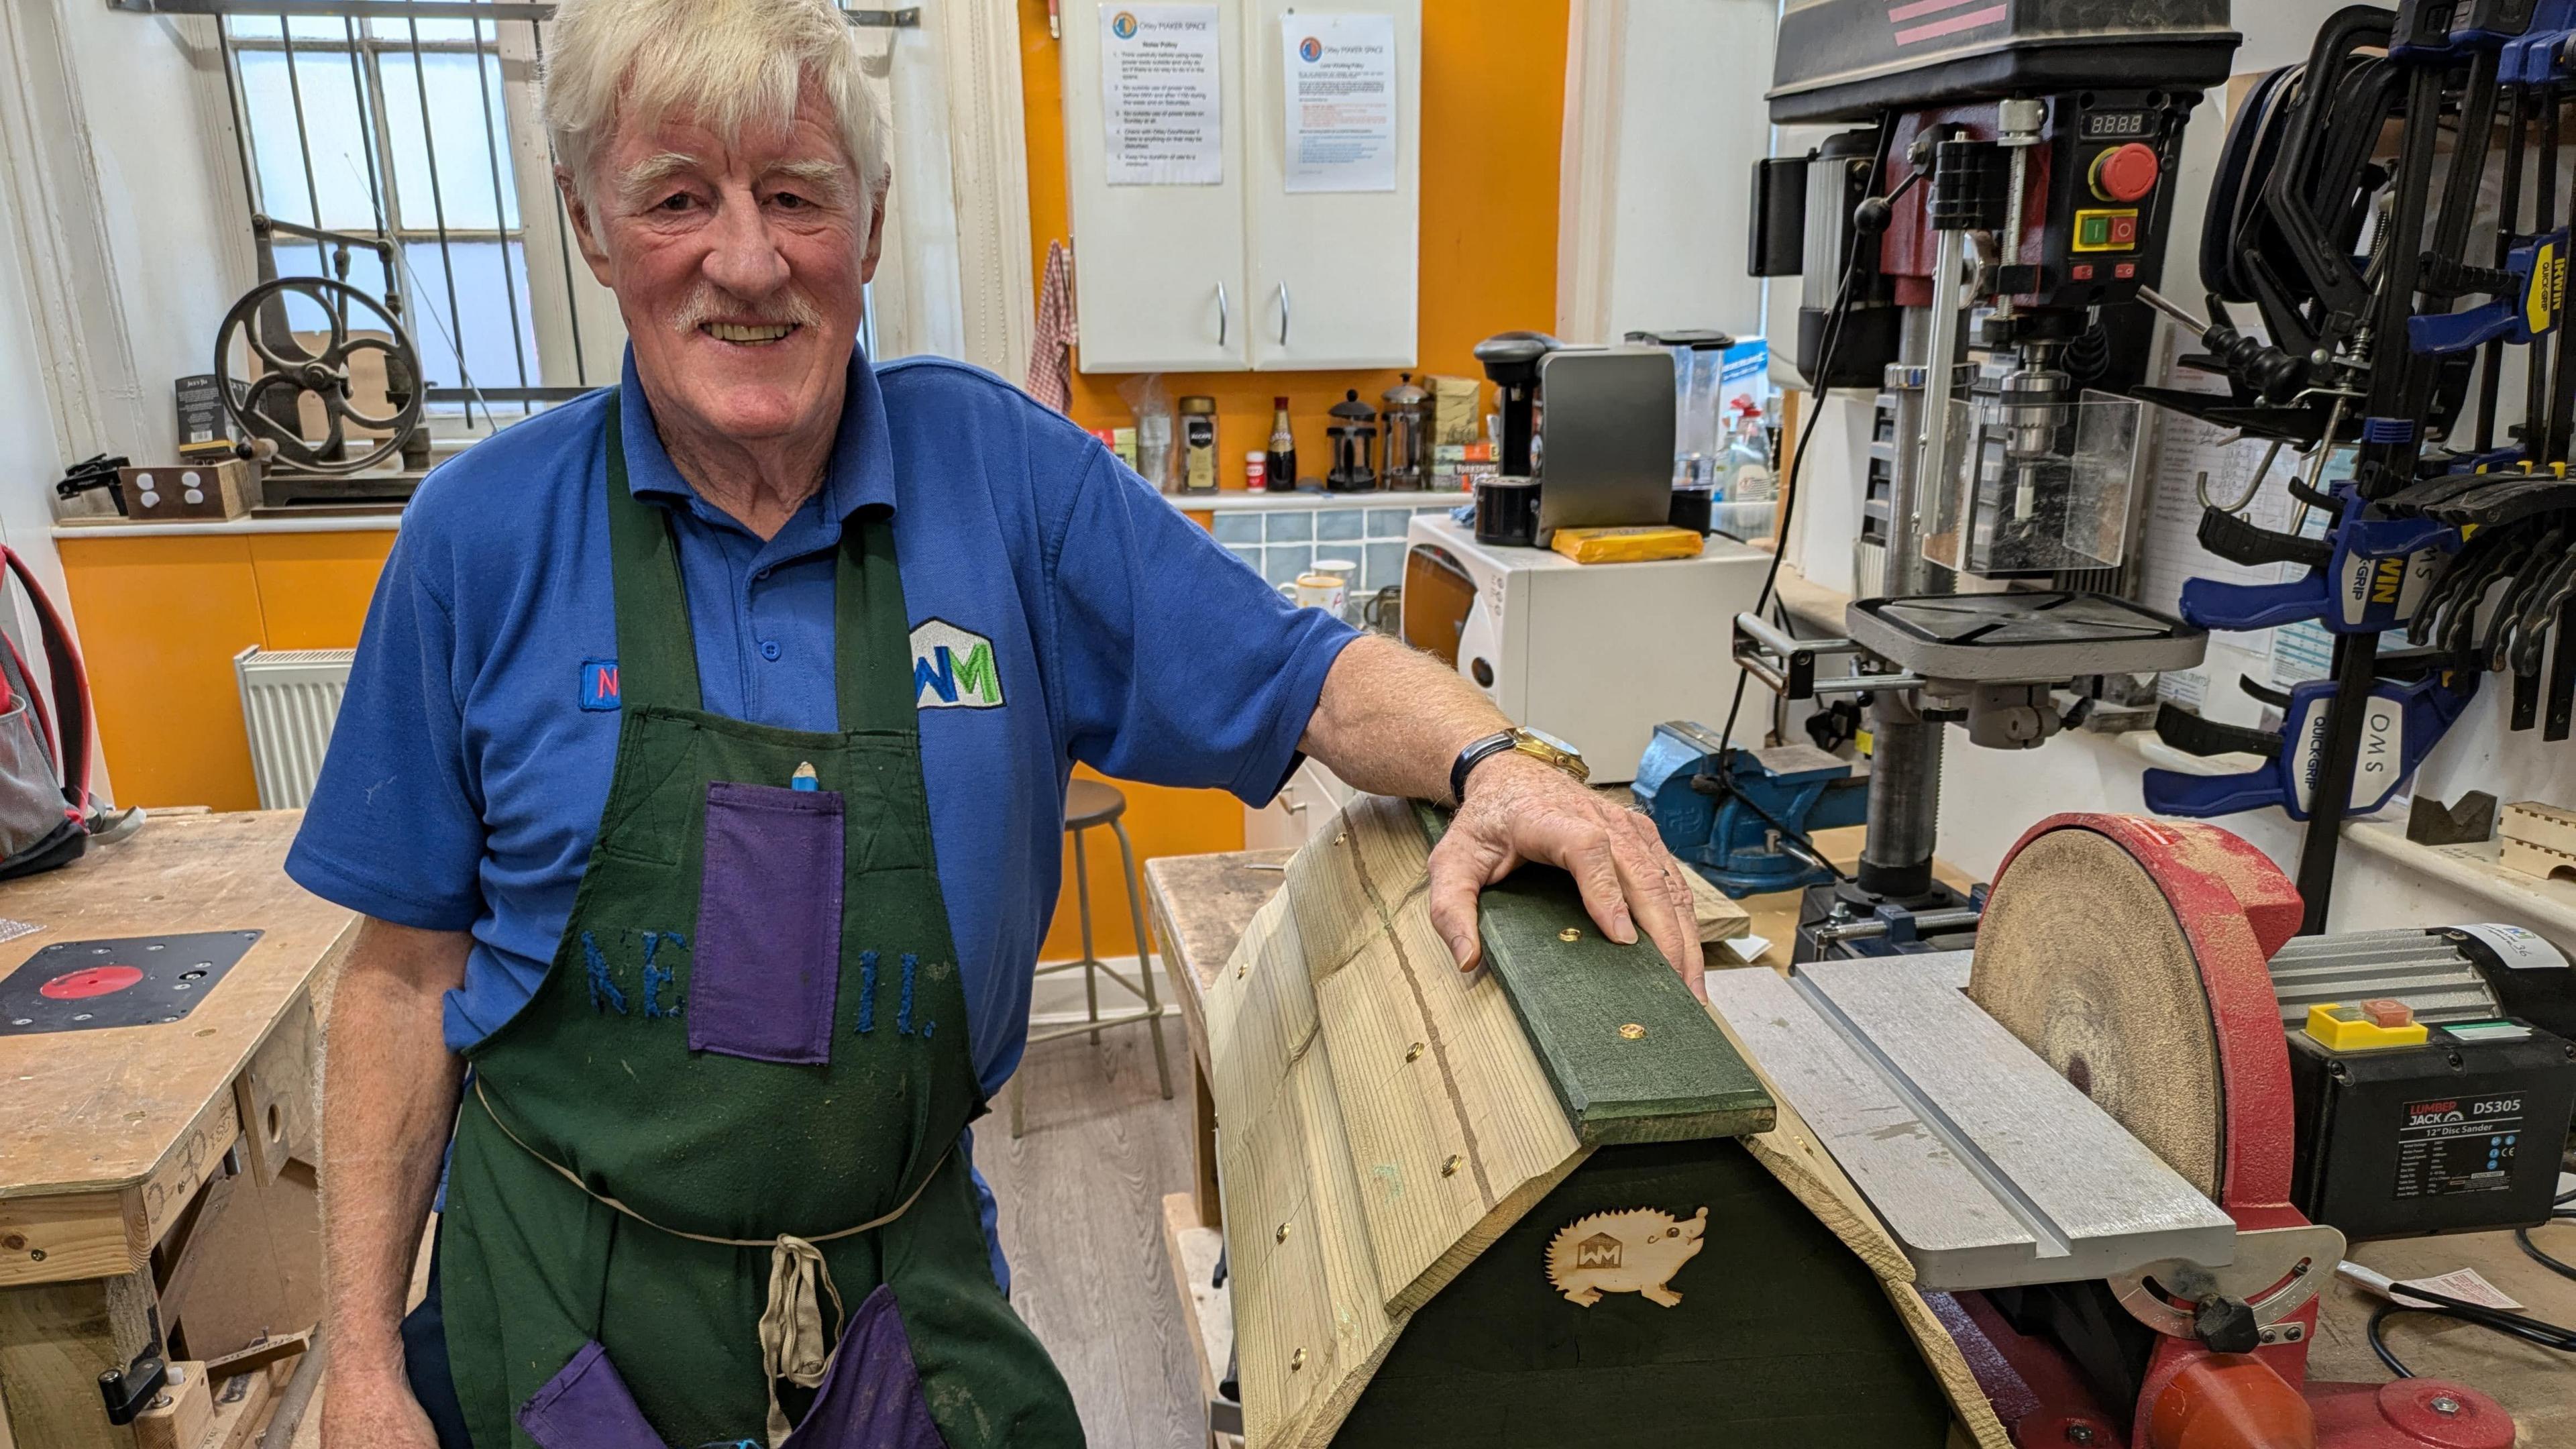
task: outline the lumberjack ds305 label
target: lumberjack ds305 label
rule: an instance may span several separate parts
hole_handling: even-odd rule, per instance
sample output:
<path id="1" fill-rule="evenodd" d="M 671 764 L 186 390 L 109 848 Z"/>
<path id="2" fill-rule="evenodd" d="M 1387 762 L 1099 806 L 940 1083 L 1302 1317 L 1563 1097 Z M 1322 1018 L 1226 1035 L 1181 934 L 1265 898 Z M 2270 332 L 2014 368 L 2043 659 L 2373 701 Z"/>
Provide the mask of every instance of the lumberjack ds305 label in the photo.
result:
<path id="1" fill-rule="evenodd" d="M 2523 1120 L 2524 1098 L 2519 1095 L 2438 1098 L 2405 1103 L 2405 1122 L 2399 1132 L 2395 1194 L 2399 1198 L 2506 1190 L 2510 1183 L 2512 1164 Z"/>

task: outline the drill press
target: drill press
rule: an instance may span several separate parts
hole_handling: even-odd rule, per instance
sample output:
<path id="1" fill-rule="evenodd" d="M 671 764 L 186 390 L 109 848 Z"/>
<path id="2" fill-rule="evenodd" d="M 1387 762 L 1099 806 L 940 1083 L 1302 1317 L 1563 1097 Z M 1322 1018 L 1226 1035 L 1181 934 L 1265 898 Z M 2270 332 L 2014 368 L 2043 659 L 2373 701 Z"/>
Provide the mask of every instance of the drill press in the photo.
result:
<path id="1" fill-rule="evenodd" d="M 1793 698 L 1858 693 L 1868 698 L 1872 741 L 1867 840 L 1855 878 L 1812 891 L 1801 921 L 1800 957 L 1956 947 L 1964 940 L 1914 928 L 1961 920 L 1967 903 L 1932 878 L 1944 723 L 1962 723 L 1981 746 L 2034 748 L 2080 714 L 2057 706 L 2058 689 L 2103 675 L 2190 667 L 2201 660 L 2205 634 L 2110 593 L 2134 518 L 2141 404 L 2118 395 L 2143 380 L 2153 322 L 2138 293 L 2159 278 L 2184 125 L 2206 87 L 2224 80 L 2236 42 L 2224 0 L 2145 0 L 2129 5 L 1887 6 L 1874 0 L 1810 0 L 1783 13 L 1769 110 L 1774 123 L 1859 122 L 1806 157 L 1766 160 L 1756 173 L 1753 272 L 1807 277 L 1796 362 L 1812 386 L 1878 384 L 1877 437 L 1845 639 L 1796 641 L 1757 616 L 1738 616 L 1735 651 L 1748 671 Z M 1814 679 L 1816 657 L 1855 655 L 1849 679 Z"/>

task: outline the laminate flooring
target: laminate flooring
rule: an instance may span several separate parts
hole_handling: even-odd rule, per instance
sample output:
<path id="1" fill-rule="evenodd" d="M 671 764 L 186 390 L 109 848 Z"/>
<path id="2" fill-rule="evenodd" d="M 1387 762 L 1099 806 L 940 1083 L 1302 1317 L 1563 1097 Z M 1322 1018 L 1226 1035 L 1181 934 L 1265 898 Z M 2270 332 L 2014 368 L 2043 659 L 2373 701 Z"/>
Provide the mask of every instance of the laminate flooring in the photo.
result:
<path id="1" fill-rule="evenodd" d="M 1016 1142 L 1010 1137 L 1008 1091 L 975 1127 L 974 1158 L 1000 1203 L 1000 1237 L 1013 1269 L 1012 1302 L 1049 1350 L 1068 1380 L 1092 1449 L 1202 1449 L 1206 1440 L 1193 1351 L 1162 1243 L 1161 1198 L 1190 1187 L 1188 1050 L 1180 1022 L 1164 1023 L 1175 1089 L 1172 1101 L 1159 1096 L 1149 1029 L 1134 1025 L 1105 1031 L 1097 1048 L 1080 1034 L 1035 1046 L 1024 1060 L 1026 1133 Z"/>

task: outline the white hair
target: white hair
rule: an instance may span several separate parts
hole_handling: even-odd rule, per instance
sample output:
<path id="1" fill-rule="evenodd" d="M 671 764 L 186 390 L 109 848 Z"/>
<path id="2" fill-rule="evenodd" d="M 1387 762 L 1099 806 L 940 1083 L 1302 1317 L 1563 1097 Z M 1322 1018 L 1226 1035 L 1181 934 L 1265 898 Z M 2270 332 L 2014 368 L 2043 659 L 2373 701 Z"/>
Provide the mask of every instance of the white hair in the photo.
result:
<path id="1" fill-rule="evenodd" d="M 748 127 L 785 126 L 794 115 L 801 87 L 811 82 L 829 102 L 857 181 L 863 219 L 888 178 L 883 119 L 849 23 L 833 0 L 561 0 L 549 33 L 543 76 L 543 114 L 557 157 L 586 198 L 595 195 L 590 167 L 620 121 L 686 114 L 730 143 Z"/>

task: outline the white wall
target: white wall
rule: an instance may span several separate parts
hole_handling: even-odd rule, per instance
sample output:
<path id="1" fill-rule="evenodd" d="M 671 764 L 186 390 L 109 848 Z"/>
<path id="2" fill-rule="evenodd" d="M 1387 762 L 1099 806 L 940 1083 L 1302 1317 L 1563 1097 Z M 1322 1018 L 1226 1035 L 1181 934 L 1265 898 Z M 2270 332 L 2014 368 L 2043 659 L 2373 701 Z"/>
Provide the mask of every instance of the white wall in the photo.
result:
<path id="1" fill-rule="evenodd" d="M 97 0 L 14 0 L 0 7 L 0 536 L 26 559 L 59 605 L 70 607 L 50 531 L 58 510 L 52 486 L 69 464 L 101 451 L 147 460 L 175 453 L 174 379 L 207 370 L 220 317 L 250 279 L 247 222 L 212 21 L 118 13 Z M 22 641 L 35 633 L 21 607 L 6 620 Z M 110 507 L 94 494 L 82 511 Z"/>
<path id="2" fill-rule="evenodd" d="M 1765 92 L 1771 72 L 1774 7 L 1770 0 L 1591 0 L 1577 7 L 1578 46 L 1609 49 L 1582 59 L 1568 95 L 1570 137 L 1561 229 L 1572 245 L 1560 298 L 1559 336 L 1567 342 L 1615 342 L 1629 330 L 1717 329 L 1750 336 L 1761 329 L 1761 283 L 1745 274 L 1751 167 L 1769 147 Z M 1591 148 L 1572 141 L 1593 127 Z"/>
<path id="3" fill-rule="evenodd" d="M 2030 824 L 2061 810 L 2143 813 L 2139 778 L 2157 747 L 2138 739 L 2067 733 L 2034 752 L 1981 750 L 1953 730 L 1948 734 L 1942 794 L 1940 854 L 1966 871 L 1985 877 Z M 2339 858 L 2332 927 L 2339 930 L 2466 919 L 2506 919 L 2564 936 L 2563 923 L 2502 896 L 2453 883 L 2427 870 L 2421 857 L 2389 846 L 2387 828 L 2347 833 Z M 2542 744 L 2538 732 L 2509 733 L 2502 718 L 2506 690 L 2493 680 L 2419 771 L 2415 789 L 2447 801 L 2470 789 L 2483 789 L 2506 801 L 2531 798 L 2576 804 L 2576 749 Z M 1791 558 L 1818 583 L 1848 587 L 1850 518 L 1863 460 L 1868 401 L 1831 399 L 1813 449 Z M 2166 269 L 2168 293 L 2196 299 L 2200 213 L 2226 119 L 2220 89 L 2192 116 Z M 2235 22 L 2247 38 L 2234 63 L 2239 74 L 2302 61 L 2317 26 L 2338 7 L 2327 0 L 2278 0 L 2267 5 L 2238 4 Z M 2228 817 L 2219 821 L 2294 871 L 2304 831 L 2276 808 Z M 2217 637 L 2212 660 L 2212 712 L 2242 721 L 2254 711 L 2232 687 L 2238 667 L 2262 677 L 2260 660 Z"/>

